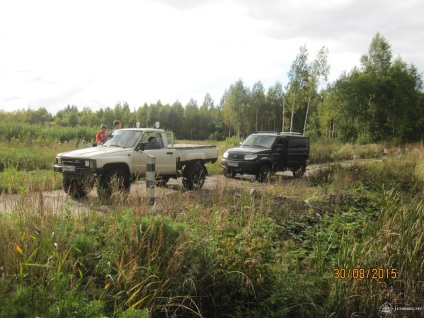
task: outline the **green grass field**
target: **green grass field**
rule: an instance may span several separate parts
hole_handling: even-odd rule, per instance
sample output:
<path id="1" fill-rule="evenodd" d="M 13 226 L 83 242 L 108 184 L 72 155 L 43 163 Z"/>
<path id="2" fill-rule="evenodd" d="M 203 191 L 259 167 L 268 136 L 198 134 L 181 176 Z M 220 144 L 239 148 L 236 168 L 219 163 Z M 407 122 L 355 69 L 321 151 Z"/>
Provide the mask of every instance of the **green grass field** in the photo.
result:
<path id="1" fill-rule="evenodd" d="M 56 211 L 44 210 L 34 203 L 42 197 L 42 192 L 60 188 L 60 175 L 51 171 L 55 153 L 76 148 L 79 144 L 39 144 L 33 145 L 3 142 L 1 158 L 8 158 L 0 177 L 2 196 L 13 193 L 25 199 L 14 214 L 0 213 L 0 295 L 3 300 L 0 306 L 0 317 L 352 317 L 378 317 L 380 308 L 385 302 L 404 307 L 422 306 L 424 290 L 423 256 L 424 252 L 424 148 L 420 145 L 402 146 L 402 156 L 398 157 L 397 148 L 390 147 L 387 160 L 357 163 L 351 166 L 341 166 L 337 161 L 355 158 L 382 158 L 384 146 L 379 145 L 356 146 L 313 142 L 311 162 L 334 162 L 302 182 L 272 182 L 252 194 L 249 187 L 234 189 L 218 184 L 213 190 L 192 192 L 177 191 L 161 200 L 152 216 L 150 206 L 142 201 L 115 202 L 105 211 L 100 205 L 91 207 L 91 212 L 74 214 L 69 207 Z M 225 149 L 237 145 L 238 141 L 232 140 L 218 144 L 221 156 Z M 219 161 L 207 167 L 210 174 L 220 174 Z M 419 317 L 423 313 L 416 311 L 410 317 Z"/>

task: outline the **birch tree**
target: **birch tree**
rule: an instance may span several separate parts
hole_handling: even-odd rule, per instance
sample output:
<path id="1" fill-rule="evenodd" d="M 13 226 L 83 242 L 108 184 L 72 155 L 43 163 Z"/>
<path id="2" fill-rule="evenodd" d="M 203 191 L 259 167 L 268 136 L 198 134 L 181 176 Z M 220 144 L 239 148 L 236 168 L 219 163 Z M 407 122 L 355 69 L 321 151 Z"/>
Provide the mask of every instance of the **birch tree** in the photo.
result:
<path id="1" fill-rule="evenodd" d="M 255 131 L 258 131 L 263 129 L 262 124 L 263 126 L 263 122 L 262 118 L 265 113 L 266 115 L 265 98 L 265 90 L 263 84 L 259 81 L 254 84 L 250 97 L 251 95 L 251 108 L 254 113 L 255 119 Z M 262 115 L 260 119 L 260 114 Z"/>
<path id="2" fill-rule="evenodd" d="M 245 88 L 243 81 L 239 79 L 235 84 L 230 86 L 229 90 L 226 92 L 225 97 L 223 108 L 223 116 L 224 122 L 227 126 L 236 131 L 237 136 L 246 133 L 245 129 L 247 120 L 248 120 L 247 116 L 249 107 L 248 98 L 249 94 L 249 90 Z"/>
<path id="3" fill-rule="evenodd" d="M 276 131 L 279 129 L 279 124 L 282 120 L 282 126 L 281 131 L 284 131 L 284 95 L 283 88 L 280 82 L 277 82 L 275 85 L 270 87 L 267 92 L 266 99 L 271 111 L 272 123 L 273 130 Z"/>
<path id="4" fill-rule="evenodd" d="M 328 49 L 324 46 L 319 50 L 315 59 L 308 67 L 307 93 L 307 106 L 304 124 L 303 130 L 303 134 L 305 134 L 309 111 L 313 97 L 317 93 L 318 87 L 322 81 L 327 81 L 328 76 L 330 68 L 328 64 Z"/>
<path id="5" fill-rule="evenodd" d="M 290 120 L 290 132 L 292 132 L 293 126 L 293 120 L 295 112 L 301 107 L 302 100 L 304 99 L 305 90 L 308 81 L 309 67 L 307 62 L 309 54 L 307 50 L 306 45 L 300 46 L 300 51 L 293 62 L 291 66 L 290 70 L 288 74 L 289 82 L 287 86 L 287 104 L 291 113 Z"/>

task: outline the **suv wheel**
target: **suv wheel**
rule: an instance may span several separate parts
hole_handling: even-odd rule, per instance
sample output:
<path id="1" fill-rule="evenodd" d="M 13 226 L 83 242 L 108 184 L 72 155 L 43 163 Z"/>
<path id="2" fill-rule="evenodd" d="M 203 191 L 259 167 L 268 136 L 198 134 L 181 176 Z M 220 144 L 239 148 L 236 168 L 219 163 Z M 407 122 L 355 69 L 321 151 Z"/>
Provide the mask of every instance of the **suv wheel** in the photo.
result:
<path id="1" fill-rule="evenodd" d="M 205 182 L 206 171 L 205 167 L 201 164 L 200 163 L 196 163 L 185 168 L 183 174 L 183 186 L 189 190 L 198 189 L 202 188 Z"/>
<path id="2" fill-rule="evenodd" d="M 236 172 L 233 170 L 228 170 L 224 172 L 224 176 L 227 178 L 234 178 L 236 176 Z"/>
<path id="3" fill-rule="evenodd" d="M 304 164 L 302 164 L 298 169 L 293 171 L 293 174 L 294 178 L 302 178 L 306 170 L 306 168 Z"/>
<path id="4" fill-rule="evenodd" d="M 259 171 L 256 175 L 257 182 L 258 181 L 262 183 L 262 182 L 266 182 L 270 181 L 271 177 L 271 170 L 268 165 L 265 164 L 260 167 Z"/>
<path id="5" fill-rule="evenodd" d="M 104 173 L 100 179 L 97 189 L 99 199 L 103 202 L 109 202 L 115 194 L 124 198 L 127 196 L 130 189 L 130 179 L 127 173 L 121 170 L 111 170 Z"/>

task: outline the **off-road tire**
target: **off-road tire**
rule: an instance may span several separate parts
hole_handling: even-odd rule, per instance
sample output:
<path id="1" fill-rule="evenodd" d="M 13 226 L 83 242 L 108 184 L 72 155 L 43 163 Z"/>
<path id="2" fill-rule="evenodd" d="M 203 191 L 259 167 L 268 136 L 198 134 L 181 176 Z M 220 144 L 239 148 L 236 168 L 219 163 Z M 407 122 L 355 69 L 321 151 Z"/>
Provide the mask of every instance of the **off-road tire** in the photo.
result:
<path id="1" fill-rule="evenodd" d="M 306 168 L 305 164 L 302 164 L 298 169 L 293 171 L 293 174 L 294 178 L 302 178 L 306 170 Z"/>
<path id="2" fill-rule="evenodd" d="M 262 165 L 256 175 L 256 177 L 257 181 L 262 183 L 265 182 L 269 182 L 271 178 L 272 173 L 270 168 L 267 164 L 263 164 L 265 165 Z"/>
<path id="3" fill-rule="evenodd" d="M 105 172 L 100 178 L 97 188 L 98 198 L 99 196 L 100 201 L 106 203 L 111 202 L 113 196 L 120 197 L 125 199 L 129 192 L 130 188 L 130 180 L 129 175 L 125 172 L 121 170 L 111 170 Z"/>
<path id="4" fill-rule="evenodd" d="M 63 177 L 62 186 L 63 189 L 65 193 L 74 198 L 77 199 L 83 198 L 87 196 L 88 194 L 92 189 L 92 184 L 91 186 L 88 184 L 84 184 L 83 181 L 74 180 Z"/>
<path id="5" fill-rule="evenodd" d="M 183 186 L 189 190 L 197 189 L 201 189 L 203 186 L 205 182 L 206 174 L 206 169 L 203 165 L 199 163 L 195 163 L 186 167 L 183 172 Z"/>
<path id="6" fill-rule="evenodd" d="M 168 182 L 170 178 L 171 177 L 165 176 L 161 177 L 156 178 L 155 183 L 154 183 L 156 187 L 165 187 Z"/>
<path id="7" fill-rule="evenodd" d="M 233 170 L 228 170 L 230 171 L 224 171 L 224 173 L 223 173 L 226 178 L 235 178 L 236 174 L 237 173 Z"/>

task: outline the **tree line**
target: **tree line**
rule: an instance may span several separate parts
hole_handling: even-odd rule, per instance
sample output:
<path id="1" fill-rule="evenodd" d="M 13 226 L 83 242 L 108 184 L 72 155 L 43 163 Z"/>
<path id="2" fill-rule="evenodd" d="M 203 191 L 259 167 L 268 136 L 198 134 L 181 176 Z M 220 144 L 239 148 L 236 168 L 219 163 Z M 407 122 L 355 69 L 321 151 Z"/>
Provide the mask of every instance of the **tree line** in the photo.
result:
<path id="1" fill-rule="evenodd" d="M 219 103 L 215 103 L 210 95 L 206 94 L 201 106 L 192 98 L 186 106 L 177 101 L 171 105 L 158 102 L 132 109 L 126 102 L 95 111 L 86 106 L 80 111 L 76 105 L 69 105 L 52 116 L 45 108 L 21 110 L 10 112 L 0 111 L 3 118 L 8 122 L 15 122 L 73 127 L 78 126 L 98 126 L 105 124 L 111 127 L 114 120 L 121 120 L 125 127 L 136 127 L 137 123 L 142 127 L 152 127 L 157 120 L 164 129 L 172 130 L 178 139 L 202 140 L 207 139 L 221 140 L 231 136 L 244 137 L 255 131 L 292 131 L 303 133 L 314 138 L 336 139 L 345 142 L 369 142 L 392 141 L 404 142 L 422 140 L 424 136 L 424 97 L 422 89 L 422 76 L 414 65 L 406 63 L 400 57 L 393 59 L 390 45 L 382 35 L 377 33 L 372 40 L 368 52 L 361 57 L 359 67 L 355 67 L 349 72 L 344 72 L 333 84 L 327 81 L 330 68 L 328 61 L 328 49 L 324 46 L 317 52 L 313 60 L 309 60 L 309 53 L 306 45 L 301 47 L 290 68 L 286 86 L 278 82 L 266 90 L 260 80 L 251 88 L 247 87 L 241 79 L 231 85 L 224 93 Z"/>

